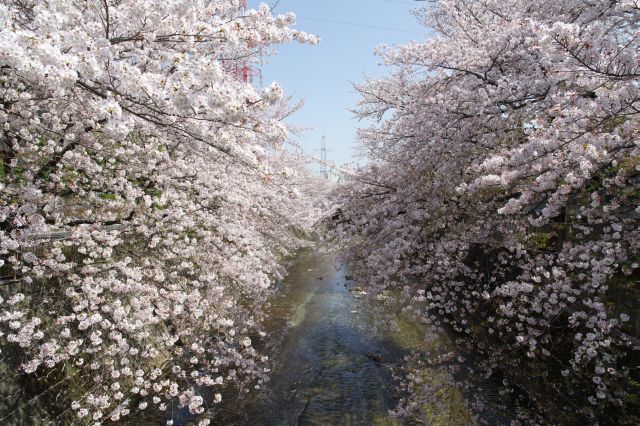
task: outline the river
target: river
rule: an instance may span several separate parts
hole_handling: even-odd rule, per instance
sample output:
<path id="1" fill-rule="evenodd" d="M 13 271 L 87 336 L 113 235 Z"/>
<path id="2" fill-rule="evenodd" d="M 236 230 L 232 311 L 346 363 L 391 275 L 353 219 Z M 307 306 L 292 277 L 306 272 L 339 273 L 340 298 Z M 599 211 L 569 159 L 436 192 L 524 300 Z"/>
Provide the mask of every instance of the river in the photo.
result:
<path id="1" fill-rule="evenodd" d="M 383 332 L 374 327 L 376 311 L 368 308 L 371 301 L 365 298 L 357 284 L 349 280 L 347 268 L 330 253 L 312 252 L 300 255 L 291 267 L 280 292 L 271 303 L 265 329 L 270 335 L 271 346 L 263 348 L 272 358 L 273 370 L 270 382 L 255 396 L 242 402 L 242 407 L 232 404 L 222 412 L 215 424 L 262 425 L 385 425 L 401 424 L 398 420 L 391 418 L 388 412 L 397 405 L 390 369 L 400 365 L 403 357 L 413 350 L 424 349 L 424 328 L 408 321 L 398 321 L 403 325 L 394 331 Z M 455 425 L 471 423 L 471 416 L 466 410 L 461 394 L 455 389 L 447 389 L 446 402 L 437 404 L 439 410 L 420 423 Z M 432 379 L 439 374 L 431 374 Z"/>

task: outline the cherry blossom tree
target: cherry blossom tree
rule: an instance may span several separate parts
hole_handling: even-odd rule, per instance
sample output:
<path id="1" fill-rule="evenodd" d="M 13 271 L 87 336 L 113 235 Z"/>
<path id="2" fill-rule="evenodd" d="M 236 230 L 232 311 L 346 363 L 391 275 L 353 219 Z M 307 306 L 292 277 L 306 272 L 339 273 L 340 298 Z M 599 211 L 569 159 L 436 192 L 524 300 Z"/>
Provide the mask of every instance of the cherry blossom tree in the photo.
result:
<path id="1" fill-rule="evenodd" d="M 17 367 L 16 375 L 30 374 L 41 388 L 55 393 L 61 416 L 74 415 L 89 423 L 116 419 L 149 406 L 163 411 L 173 399 L 196 415 L 221 400 L 221 391 L 229 382 L 241 390 L 265 380 L 267 359 L 253 348 L 253 340 L 261 338 L 262 305 L 273 290 L 271 284 L 283 276 L 282 258 L 305 243 L 301 238 L 316 215 L 310 194 L 313 185 L 301 159 L 285 150 L 287 131 L 281 121 L 290 111 L 277 84 L 260 89 L 237 79 L 230 70 L 252 65 L 271 52 L 270 44 L 294 41 L 315 44 L 316 38 L 291 28 L 294 15 L 273 16 L 266 4 L 242 14 L 239 0 L 53 0 L 3 0 L 0 5 L 0 135 L 2 160 L 0 178 L 0 263 L 1 275 L 0 334 L 3 362 Z"/>
<path id="2" fill-rule="evenodd" d="M 343 243 L 344 253 L 374 295 L 399 288 L 399 301 L 419 312 L 420 319 L 451 332 L 461 345 L 486 355 L 485 373 L 501 376 L 508 395 L 519 394 L 521 405 L 536 406 L 525 422 L 558 424 L 576 418 L 586 423 L 636 424 L 638 420 L 638 323 L 629 320 L 638 316 L 639 222 L 640 215 L 638 126 L 640 65 L 639 46 L 640 4 L 636 1 L 432 0 L 416 14 L 436 35 L 422 43 L 380 48 L 379 54 L 394 71 L 386 78 L 368 81 L 357 87 L 362 97 L 356 114 L 376 123 L 360 131 L 360 147 L 370 163 L 336 194 L 342 206 L 332 216 L 333 236 Z M 401 408 L 406 413 L 421 409 L 415 393 Z"/>

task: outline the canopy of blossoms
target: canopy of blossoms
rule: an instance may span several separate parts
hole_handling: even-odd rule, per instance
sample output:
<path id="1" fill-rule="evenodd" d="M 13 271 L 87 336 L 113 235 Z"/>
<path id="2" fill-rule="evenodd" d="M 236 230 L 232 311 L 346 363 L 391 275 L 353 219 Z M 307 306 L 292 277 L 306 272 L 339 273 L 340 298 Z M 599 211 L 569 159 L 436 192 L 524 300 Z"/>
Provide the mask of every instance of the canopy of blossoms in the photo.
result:
<path id="1" fill-rule="evenodd" d="M 292 29 L 293 15 L 272 16 L 266 4 L 242 14 L 239 0 L 49 0 L 5 0 L 0 3 L 0 268 L 1 272 L 0 337 L 4 362 L 17 366 L 16 374 L 30 373 L 40 385 L 54 392 L 62 413 L 89 421 L 116 420 L 130 412 L 152 406 L 162 410 L 174 399 L 195 414 L 220 401 L 220 390 L 230 381 L 241 389 L 264 380 L 266 359 L 253 348 L 252 341 L 264 335 L 260 329 L 261 309 L 274 281 L 283 277 L 282 258 L 304 243 L 298 238 L 315 219 L 310 194 L 314 185 L 301 160 L 284 150 L 287 132 L 280 120 L 290 111 L 277 84 L 261 90 L 239 80 L 228 70 L 258 62 L 272 44 L 294 41 L 314 44 L 317 38 Z M 211 400 L 205 401 L 199 390 L 210 387 Z"/>
<path id="2" fill-rule="evenodd" d="M 333 234 L 342 241 L 346 255 L 376 295 L 394 288 L 403 290 L 403 302 L 418 310 L 423 321 L 441 325 L 487 356 L 487 374 L 497 370 L 508 389 L 518 388 L 527 404 L 539 407 L 534 422 L 554 423 L 568 415 L 587 423 L 636 424 L 638 420 L 638 324 L 628 320 L 638 315 L 640 167 L 639 117 L 640 39 L 640 6 L 637 1 L 433 0 L 417 14 L 436 34 L 426 42 L 381 48 L 379 54 L 394 70 L 388 77 L 360 84 L 359 117 L 376 123 L 360 131 L 360 147 L 370 161 L 337 193 L 341 207 L 332 218 Z M 415 394 L 402 407 L 408 412 L 422 408 Z"/>

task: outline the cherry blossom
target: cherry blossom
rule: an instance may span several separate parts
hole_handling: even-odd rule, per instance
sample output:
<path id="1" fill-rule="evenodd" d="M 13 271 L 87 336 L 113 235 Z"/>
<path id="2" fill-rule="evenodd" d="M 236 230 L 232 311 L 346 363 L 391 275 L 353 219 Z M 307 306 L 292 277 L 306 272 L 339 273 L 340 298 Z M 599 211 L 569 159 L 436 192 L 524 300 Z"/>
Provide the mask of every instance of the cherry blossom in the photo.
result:
<path id="1" fill-rule="evenodd" d="M 318 38 L 291 28 L 295 21 L 293 14 L 274 16 L 266 4 L 242 14 L 239 0 L 12 1 L 0 1 L 0 138 L 2 142 L 0 241 L 2 292 L 0 322 L 3 344 L 20 348 L 16 374 L 36 373 L 38 384 L 61 393 L 56 400 L 81 418 L 116 421 L 132 412 L 154 406 L 164 410 L 172 399 L 197 414 L 204 411 L 203 388 L 221 389 L 228 384 L 244 388 L 264 378 L 264 357 L 252 346 L 261 331 L 262 306 L 284 274 L 283 259 L 306 243 L 302 237 L 319 214 L 310 195 L 317 184 L 305 169 L 305 161 L 286 149 L 288 131 L 281 120 L 292 110 L 277 83 L 262 90 L 238 79 L 231 70 L 238 66 L 251 66 L 272 53 L 270 45 L 288 42 L 316 43 Z M 56 387 L 59 376 L 65 385 Z"/>
<path id="2" fill-rule="evenodd" d="M 638 183 L 640 149 L 638 131 L 640 61 L 638 34 L 640 7 L 636 1 L 502 1 L 432 0 L 416 14 L 435 34 L 426 41 L 378 49 L 382 60 L 393 69 L 387 77 L 369 80 L 357 87 L 362 97 L 356 114 L 374 124 L 359 131 L 360 148 L 370 165 L 352 172 L 351 180 L 337 191 L 338 208 L 328 221 L 334 238 L 342 244 L 344 255 L 373 296 L 395 288 L 398 302 L 421 312 L 418 319 L 440 327 L 458 339 L 459 346 L 483 355 L 511 388 L 503 394 L 512 396 L 515 385 L 530 408 L 527 423 L 556 422 L 568 411 L 587 424 L 634 424 L 638 422 L 634 386 L 640 343 L 632 316 L 637 313 L 637 291 L 631 288 L 638 276 L 638 251 L 640 243 Z M 404 413 L 422 408 L 409 394 Z"/>

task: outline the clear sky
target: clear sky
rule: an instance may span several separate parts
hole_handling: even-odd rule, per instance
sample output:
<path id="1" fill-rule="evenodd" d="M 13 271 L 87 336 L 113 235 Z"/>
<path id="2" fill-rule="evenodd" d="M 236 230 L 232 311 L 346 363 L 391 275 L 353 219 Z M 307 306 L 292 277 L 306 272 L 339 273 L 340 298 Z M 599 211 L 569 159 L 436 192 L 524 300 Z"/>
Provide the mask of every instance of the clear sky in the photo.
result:
<path id="1" fill-rule="evenodd" d="M 287 121 L 293 125 L 308 128 L 298 140 L 308 154 L 318 156 L 322 135 L 327 136 L 328 160 L 340 164 L 358 161 L 354 156 L 355 136 L 358 123 L 349 110 L 354 108 L 359 98 L 351 85 L 364 80 L 365 75 L 372 77 L 384 75 L 387 70 L 378 64 L 381 60 L 374 55 L 375 47 L 382 44 L 401 44 L 414 40 L 425 40 L 428 30 L 416 22 L 411 10 L 422 3 L 406 0 L 280 0 L 273 13 L 295 12 L 297 19 L 296 28 L 320 36 L 321 44 L 313 46 L 296 44 L 277 46 L 278 55 L 267 58 L 268 62 L 262 68 L 262 78 L 265 86 L 276 80 L 294 100 L 305 99 L 305 106 Z M 248 7 L 255 7 L 260 1 L 249 0 Z"/>

